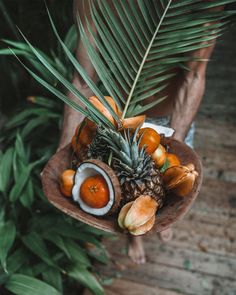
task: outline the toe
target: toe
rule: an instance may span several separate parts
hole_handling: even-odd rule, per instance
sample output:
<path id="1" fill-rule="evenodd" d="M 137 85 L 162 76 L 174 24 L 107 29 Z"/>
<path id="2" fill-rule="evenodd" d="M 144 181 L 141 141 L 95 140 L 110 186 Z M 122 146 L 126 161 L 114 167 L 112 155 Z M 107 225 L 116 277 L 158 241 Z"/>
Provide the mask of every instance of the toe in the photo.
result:
<path id="1" fill-rule="evenodd" d="M 165 230 L 159 233 L 159 236 L 162 241 L 167 242 L 171 240 L 173 236 L 173 232 L 172 229 L 169 229 Z"/>

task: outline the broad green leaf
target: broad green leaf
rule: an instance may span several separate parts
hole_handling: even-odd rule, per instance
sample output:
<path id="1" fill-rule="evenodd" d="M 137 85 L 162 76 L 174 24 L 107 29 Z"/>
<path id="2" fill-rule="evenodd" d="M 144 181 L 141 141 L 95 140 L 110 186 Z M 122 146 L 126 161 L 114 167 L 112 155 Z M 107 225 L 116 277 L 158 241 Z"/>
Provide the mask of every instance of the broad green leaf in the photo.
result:
<path id="1" fill-rule="evenodd" d="M 0 285 L 4 285 L 6 281 L 7 281 L 9 277 L 8 274 L 4 273 L 1 273 L 0 271 Z"/>
<path id="2" fill-rule="evenodd" d="M 33 129 L 34 131 L 36 128 L 40 128 L 40 126 L 46 124 L 49 120 L 53 119 L 52 118 L 45 116 L 41 116 L 39 117 L 33 118 L 27 122 L 27 123 L 22 130 L 21 133 L 22 138 L 26 138 L 25 137 L 30 135 Z"/>
<path id="3" fill-rule="evenodd" d="M 62 285 L 62 279 L 60 271 L 54 269 L 54 268 L 48 267 L 42 274 L 43 280 L 51 286 L 62 293 L 63 288 Z"/>
<path id="4" fill-rule="evenodd" d="M 32 265 L 27 264 L 25 265 L 21 265 L 23 266 L 19 269 L 18 273 L 22 273 L 20 274 L 28 276 L 33 277 L 34 275 L 33 270 L 31 266 Z"/>
<path id="5" fill-rule="evenodd" d="M 87 233 L 91 233 L 90 234 L 102 237 L 103 236 L 113 236 L 113 234 L 106 232 L 90 226 L 85 224 L 84 224 L 82 228 L 82 232 L 83 231 Z"/>
<path id="6" fill-rule="evenodd" d="M 65 237 L 80 241 L 85 242 L 89 242 L 99 247 L 100 246 L 100 242 L 90 233 L 88 233 L 84 232 L 84 228 L 77 228 L 73 225 L 71 225 L 67 223 L 60 224 L 56 225 L 53 229 L 53 231 Z M 47 234 L 50 235 L 50 233 Z M 98 235 L 100 234 L 98 233 L 97 233 Z"/>
<path id="7" fill-rule="evenodd" d="M 60 219 L 60 218 L 59 214 L 55 214 L 55 212 L 47 211 L 48 214 L 43 214 L 43 215 L 39 213 L 34 215 L 31 219 L 30 226 L 30 231 L 42 232 L 46 234 L 47 234 L 48 230 L 50 233 L 53 229 L 53 228 L 58 226 L 58 222 Z M 35 183 L 34 186 L 35 189 L 37 187 Z M 54 226 L 52 227 L 51 225 L 53 224 Z M 41 187 L 40 188 L 41 190 Z M 41 191 L 42 193 L 42 190 Z M 49 212 L 51 213 L 48 213 Z"/>
<path id="8" fill-rule="evenodd" d="M 28 261 L 28 257 L 29 257 L 26 252 L 22 248 L 18 247 L 16 251 L 11 254 L 7 259 L 7 267 L 8 273 L 10 273 L 12 274 L 18 271 L 22 266 L 24 264 Z"/>
<path id="9" fill-rule="evenodd" d="M 10 192 L 9 199 L 12 203 L 16 202 L 19 197 L 20 197 L 23 190 L 27 182 L 29 177 L 30 177 L 30 171 L 29 167 L 25 166 L 21 169 L 19 177 L 16 180 L 16 182 L 12 188 Z"/>
<path id="10" fill-rule="evenodd" d="M 18 274 L 13 274 L 9 279 L 5 285 L 5 288 L 14 294 L 19 295 L 62 295 L 62 293 L 57 290 L 53 287 L 49 285 L 44 282 L 29 276 Z"/>
<path id="11" fill-rule="evenodd" d="M 65 237 L 71 238 L 73 239 L 77 239 L 81 232 L 81 228 L 76 226 L 75 225 L 64 222 L 62 223 L 58 223 L 52 230 L 57 233 Z"/>
<path id="12" fill-rule="evenodd" d="M 97 280 L 87 269 L 80 266 L 81 265 L 77 265 L 68 270 L 68 275 L 73 278 L 77 280 L 83 285 L 87 288 L 91 290 L 94 295 L 103 295 L 105 294 L 103 289 L 102 287 Z"/>
<path id="13" fill-rule="evenodd" d="M 35 107 L 33 108 L 28 108 L 16 114 L 11 118 L 8 121 L 5 126 L 8 129 L 14 128 L 23 124 L 28 121 L 29 118 L 42 115 L 52 114 L 54 114 L 44 108 Z"/>
<path id="14" fill-rule="evenodd" d="M 102 247 L 102 243 L 92 235 L 90 234 L 85 233 L 81 232 L 80 233 L 80 234 L 76 236 L 76 238 L 75 239 L 79 241 L 85 242 L 85 243 L 87 242 L 92 244 L 100 248 Z"/>
<path id="15" fill-rule="evenodd" d="M 68 250 L 72 259 L 72 260 L 77 262 L 85 267 L 91 266 L 90 260 L 89 259 L 87 255 L 85 250 L 80 247 L 77 243 L 70 239 L 66 239 L 64 242 L 66 247 Z"/>
<path id="16" fill-rule="evenodd" d="M 48 269 L 48 264 L 44 263 L 45 262 L 41 262 L 37 264 L 32 266 L 32 269 L 35 277 L 42 274 L 44 272 Z"/>
<path id="17" fill-rule="evenodd" d="M 54 112 L 48 114 L 59 116 L 60 114 L 57 115 L 55 112 L 55 108 L 58 108 L 59 104 L 60 103 L 56 102 L 49 98 L 42 96 L 30 96 L 26 98 L 28 99 L 27 100 L 32 103 L 39 106 L 43 106 L 42 107 L 54 110 Z M 44 109 L 45 110 L 44 115 L 47 115 L 47 111 Z"/>
<path id="18" fill-rule="evenodd" d="M 49 252 L 45 243 L 43 239 L 35 232 L 32 232 L 26 236 L 22 237 L 22 240 L 26 247 L 32 251 L 35 255 L 39 257 L 50 266 L 51 266 L 57 269 L 59 268 L 54 262 L 51 258 Z"/>
<path id="19" fill-rule="evenodd" d="M 22 205 L 30 210 L 33 202 L 34 200 L 34 193 L 32 180 L 29 178 L 21 194 L 20 198 L 19 198 Z"/>
<path id="20" fill-rule="evenodd" d="M 16 137 L 15 145 L 15 149 L 16 153 L 20 159 L 21 158 L 24 162 L 26 159 L 26 153 L 22 139 L 21 135 L 18 133 Z"/>
<path id="21" fill-rule="evenodd" d="M 11 147 L 7 149 L 4 154 L 3 153 L 1 157 L 0 168 L 0 192 L 6 192 L 9 185 L 12 181 L 12 179 L 11 175 L 12 169 L 13 153 L 14 151 L 12 147 Z"/>
<path id="22" fill-rule="evenodd" d="M 6 259 L 11 248 L 14 242 L 16 234 L 16 229 L 14 224 L 12 221 L 8 221 L 5 223 L 0 225 L 0 260 L 1 264 L 6 271 L 7 271 Z"/>
<path id="23" fill-rule="evenodd" d="M 22 173 L 22 171 L 28 170 L 28 164 L 25 157 L 24 159 L 21 154 L 21 156 L 20 157 L 16 151 L 16 149 L 14 149 L 13 158 L 13 172 L 15 184 L 17 182 Z"/>
<path id="24" fill-rule="evenodd" d="M 66 255 L 68 259 L 73 260 L 73 259 L 70 253 L 67 248 L 65 243 L 63 239 L 60 235 L 58 235 L 53 232 L 49 231 L 48 233 L 44 234 L 43 235 L 44 239 L 46 239 L 50 241 L 51 243 L 55 244 L 55 246 L 62 250 Z"/>
<path id="25" fill-rule="evenodd" d="M 91 257 L 104 264 L 107 264 L 109 260 L 108 258 L 108 254 L 105 249 L 104 247 L 98 247 L 100 248 L 93 246 L 87 248 L 88 254 Z"/>

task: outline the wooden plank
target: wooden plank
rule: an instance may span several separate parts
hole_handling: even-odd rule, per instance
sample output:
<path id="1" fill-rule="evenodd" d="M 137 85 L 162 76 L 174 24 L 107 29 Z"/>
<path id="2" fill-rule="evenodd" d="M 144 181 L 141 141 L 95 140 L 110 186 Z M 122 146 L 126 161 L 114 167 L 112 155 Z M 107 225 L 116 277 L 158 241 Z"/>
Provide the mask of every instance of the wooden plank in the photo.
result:
<path id="1" fill-rule="evenodd" d="M 182 293 L 167 290 L 160 288 L 157 286 L 154 287 L 139 283 L 130 281 L 125 279 L 115 279 L 110 286 L 106 286 L 104 287 L 105 293 L 105 295 L 125 295 L 123 294 L 132 295 L 145 295 L 143 294 L 150 295 L 180 295 L 184 295 L 184 293 L 180 292 Z M 86 290 L 83 295 L 92 295 L 91 291 Z"/>
<path id="2" fill-rule="evenodd" d="M 200 109 L 199 113 L 198 114 L 198 120 L 203 119 L 203 121 L 206 117 L 211 118 L 217 118 L 217 121 L 235 123 L 236 121 L 236 115 L 235 117 L 236 111 L 236 103 L 235 101 L 231 101 L 233 102 L 229 108 L 226 104 L 214 103 L 204 103 Z M 234 85 L 234 90 L 236 94 L 236 88 Z"/>
<path id="3" fill-rule="evenodd" d="M 212 179 L 216 179 L 228 182 L 232 182 L 236 183 L 236 163 L 235 150 L 226 150 L 219 152 L 219 150 L 212 148 L 204 149 L 200 149 L 200 147 L 197 151 L 198 153 L 201 157 L 204 169 L 204 177 L 206 177 Z"/>
<path id="4" fill-rule="evenodd" d="M 236 143 L 236 137 L 234 136 L 235 132 L 235 123 L 230 123 L 220 122 L 214 119 L 205 118 L 204 120 L 197 120 L 196 123 L 197 128 L 196 129 L 196 135 L 194 143 L 197 150 L 205 151 L 210 148 L 214 147 L 215 150 L 222 151 L 222 150 L 226 151 L 228 150 L 235 151 Z"/>
<path id="5" fill-rule="evenodd" d="M 114 263 L 110 265 L 103 269 L 103 274 L 111 275 L 116 276 L 136 282 L 143 285 L 148 285 L 165 289 L 173 290 L 173 291 L 191 295 L 206 295 L 215 294 L 215 292 L 220 290 L 223 292 L 220 294 L 230 294 L 231 290 L 236 290 L 236 282 L 233 280 L 207 275 L 192 271 L 171 267 L 164 265 L 153 264 L 149 262 L 143 265 L 134 267 L 123 265 L 123 270 L 117 269 Z M 124 260 L 127 262 L 127 259 Z"/>
<path id="6" fill-rule="evenodd" d="M 181 247 L 176 247 L 175 242 L 164 243 L 159 241 L 157 237 L 146 237 L 144 240 L 145 249 L 147 249 L 147 258 L 148 262 L 155 264 L 162 264 L 171 267 L 175 267 L 181 269 L 186 269 L 191 271 L 198 272 L 205 274 L 209 274 L 214 276 L 218 276 L 224 278 L 234 279 L 236 271 L 236 257 L 229 257 L 222 255 L 216 255 L 211 253 L 207 253 L 202 251 L 198 248 L 198 250 Z M 128 261 L 127 263 L 127 256 L 123 254 L 126 252 L 126 240 L 123 236 L 119 239 L 119 243 L 116 242 L 106 241 L 106 245 L 108 249 L 110 249 L 112 255 L 112 259 L 122 265 L 133 265 Z"/>
<path id="7" fill-rule="evenodd" d="M 219 180 L 214 180 L 205 178 L 202 187 L 201 191 L 194 205 L 194 209 L 200 211 L 208 212 L 214 214 L 218 214 L 220 213 L 229 217 L 236 217 L 236 197 L 235 193 L 236 189 L 236 183 L 227 183 L 223 181 Z M 210 217 L 209 220 L 210 222 Z"/>
<path id="8" fill-rule="evenodd" d="M 226 255 L 232 257 L 236 257 L 236 250 L 235 229 L 231 229 L 226 227 L 215 225 L 214 224 L 200 223 L 195 220 L 184 219 L 186 220 L 184 222 L 180 222 L 176 225 L 174 229 L 176 238 L 173 239 L 173 244 L 177 247 L 181 247 L 188 248 L 195 250 L 203 249 L 204 248 L 206 252 L 222 255 Z"/>

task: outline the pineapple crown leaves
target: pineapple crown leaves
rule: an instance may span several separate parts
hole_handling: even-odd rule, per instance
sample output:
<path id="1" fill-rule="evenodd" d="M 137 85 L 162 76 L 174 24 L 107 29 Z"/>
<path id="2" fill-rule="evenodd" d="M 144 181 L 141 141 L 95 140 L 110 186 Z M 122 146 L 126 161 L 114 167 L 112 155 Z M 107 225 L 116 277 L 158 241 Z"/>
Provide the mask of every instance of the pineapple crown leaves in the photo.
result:
<path id="1" fill-rule="evenodd" d="M 146 167 L 153 168 L 153 162 L 150 155 L 145 152 L 146 148 L 144 145 L 140 150 L 139 146 L 143 135 L 137 137 L 139 129 L 138 127 L 134 133 L 129 129 L 123 131 L 123 134 L 114 130 L 102 128 L 98 128 L 96 137 L 98 137 L 104 141 L 109 149 L 113 152 L 113 161 L 112 165 L 118 172 L 121 184 L 128 180 L 142 179 L 143 178 L 147 179 L 148 175 L 149 169 L 145 169 Z"/>
<path id="2" fill-rule="evenodd" d="M 91 21 L 86 14 L 83 21 L 79 16 L 77 20 L 81 39 L 96 72 L 106 90 L 113 98 L 122 113 L 122 119 L 140 114 L 153 107 L 165 98 L 161 96 L 161 91 L 166 88 L 174 74 L 169 72 L 177 68 L 186 69 L 186 61 L 204 61 L 189 52 L 210 46 L 223 31 L 236 11 L 214 11 L 217 7 L 235 2 L 231 0 L 200 1 L 196 0 L 148 0 L 113 1 L 103 0 L 82 0 L 83 6 L 88 5 Z M 114 128 L 110 121 L 93 105 L 87 99 L 72 83 L 65 79 L 61 73 L 48 61 L 42 53 L 33 47 L 23 35 L 29 50 L 34 54 L 36 60 L 43 66 L 40 67 L 42 74 L 45 69 L 51 73 L 66 90 L 74 94 L 86 107 L 82 108 L 78 103 L 74 103 L 62 92 L 25 66 L 25 68 L 35 79 L 56 96 L 75 109 L 88 117 L 96 123 L 109 128 Z M 118 116 L 106 100 L 96 84 L 92 80 L 61 39 L 48 11 L 53 30 L 66 56 L 80 76 L 111 114 L 116 122 L 120 122 Z M 152 95 L 158 95 L 158 99 L 150 103 L 145 100 Z"/>

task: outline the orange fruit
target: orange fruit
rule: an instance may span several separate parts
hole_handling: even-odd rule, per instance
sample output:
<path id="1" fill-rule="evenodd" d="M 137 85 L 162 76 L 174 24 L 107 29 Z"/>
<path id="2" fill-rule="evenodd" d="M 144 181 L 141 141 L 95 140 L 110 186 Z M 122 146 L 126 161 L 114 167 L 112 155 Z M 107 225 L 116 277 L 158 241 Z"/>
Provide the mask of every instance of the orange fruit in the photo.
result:
<path id="1" fill-rule="evenodd" d="M 86 118 L 83 122 L 79 124 L 79 125 L 76 129 L 74 136 L 73 136 L 71 144 L 74 151 L 78 153 L 80 151 L 81 147 L 81 145 L 85 146 L 89 145 L 92 141 L 95 135 L 96 131 L 96 124 L 90 120 Z"/>
<path id="2" fill-rule="evenodd" d="M 72 189 L 74 184 L 74 179 L 75 171 L 70 169 L 67 170 L 66 170 L 61 174 L 60 181 L 60 189 L 63 195 L 67 197 L 71 197 L 72 193 Z"/>
<path id="3" fill-rule="evenodd" d="M 89 177 L 81 184 L 80 191 L 80 196 L 81 198 L 86 204 L 92 208 L 102 208 L 106 206 L 109 201 L 109 189 L 106 181 L 102 175 L 97 175 Z"/>
<path id="4" fill-rule="evenodd" d="M 142 136 L 139 147 L 140 149 L 144 146 L 146 146 L 146 152 L 150 155 L 156 150 L 160 143 L 160 139 L 161 140 L 160 136 L 154 129 L 147 127 L 148 128 L 144 128 L 140 129 L 139 134 L 139 136 Z"/>
<path id="5" fill-rule="evenodd" d="M 180 165 L 180 161 L 179 159 L 175 154 L 171 153 L 167 153 L 166 156 L 166 161 L 168 161 L 168 168 L 175 166 L 179 166 Z"/>
<path id="6" fill-rule="evenodd" d="M 152 159 L 153 159 L 157 167 L 162 167 L 164 164 L 166 160 L 166 150 L 160 143 L 157 149 L 156 149 L 152 155 Z"/>

